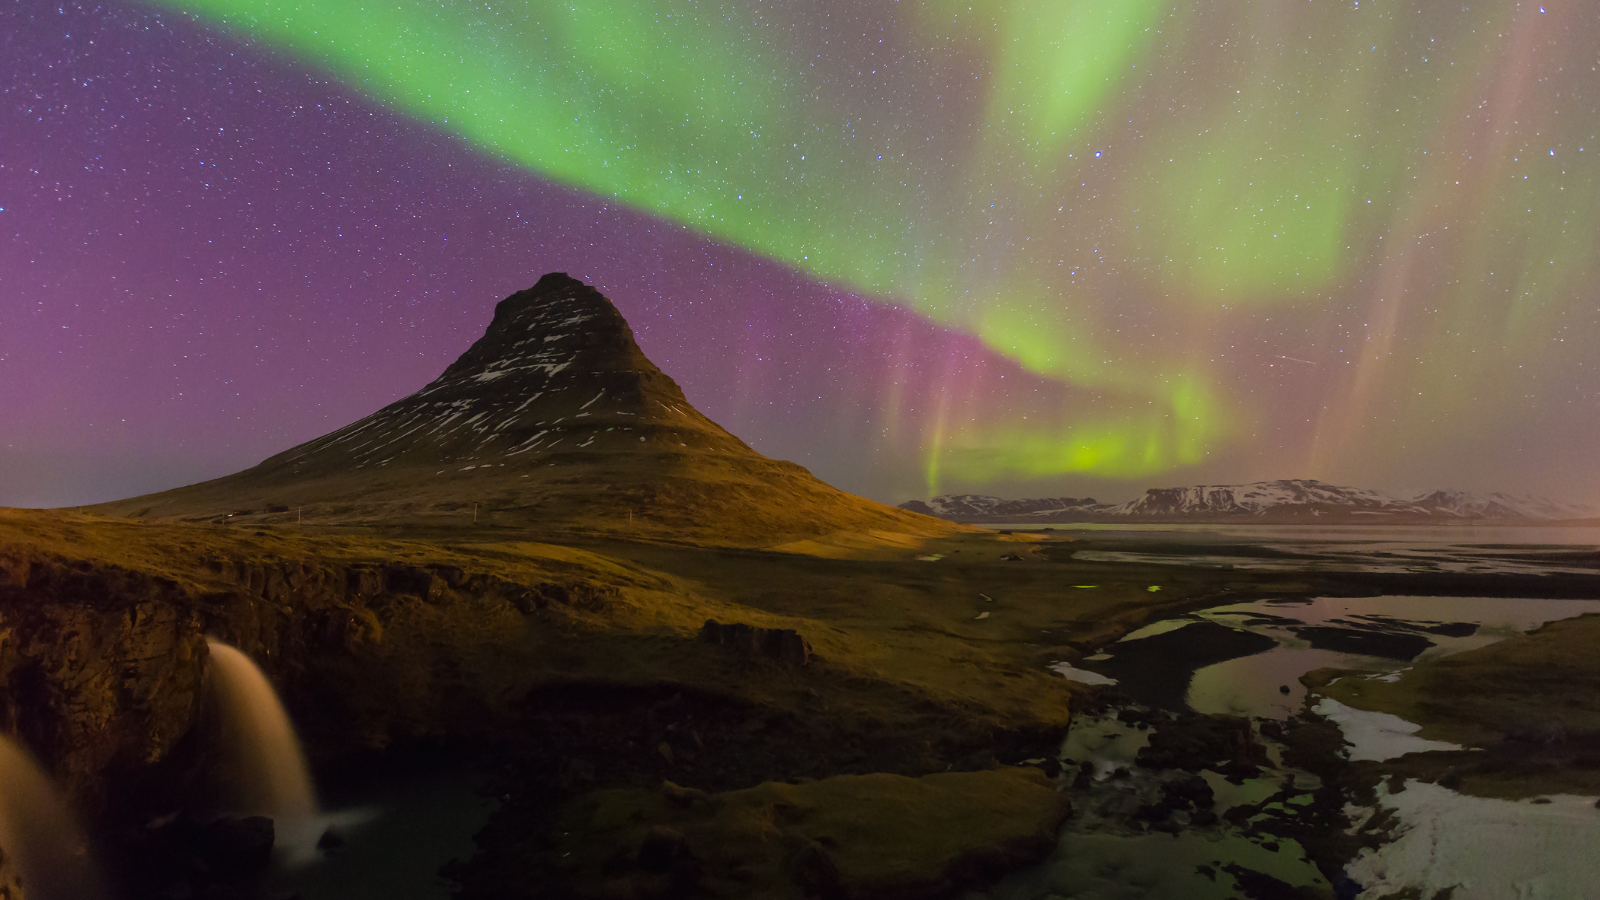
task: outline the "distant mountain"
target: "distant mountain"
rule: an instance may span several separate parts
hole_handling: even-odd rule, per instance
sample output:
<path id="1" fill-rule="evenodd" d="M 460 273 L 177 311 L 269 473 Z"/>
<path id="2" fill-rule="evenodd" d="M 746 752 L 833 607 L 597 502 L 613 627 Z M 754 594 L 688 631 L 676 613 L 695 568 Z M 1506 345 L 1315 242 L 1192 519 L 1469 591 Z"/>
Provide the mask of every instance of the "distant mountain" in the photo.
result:
<path id="1" fill-rule="evenodd" d="M 953 526 L 837 490 L 794 463 L 765 458 L 694 408 L 674 381 L 645 357 L 621 313 L 595 289 L 560 272 L 499 302 L 485 334 L 433 382 L 355 423 L 269 458 L 251 469 L 205 483 L 92 507 L 96 513 L 225 523 L 465 526 L 623 534 L 760 547 L 837 531 L 948 532 Z"/>
<path id="2" fill-rule="evenodd" d="M 1496 492 L 1485 494 L 1474 494 L 1458 491 L 1437 490 L 1416 495 L 1412 502 L 1422 508 L 1466 517 L 1489 518 L 1522 518 L 1540 520 L 1556 520 L 1593 517 L 1600 513 L 1591 508 L 1560 502 L 1537 496 L 1519 496 Z"/>
<path id="3" fill-rule="evenodd" d="M 1211 485 L 1149 489 L 1143 497 L 1120 504 L 1098 503 L 1092 499 L 1054 498 L 1011 500 L 972 494 L 939 496 L 928 502 L 910 501 L 903 508 L 967 523 L 1049 523 L 1113 521 L 1192 522 L 1233 521 L 1420 524 L 1482 520 L 1505 521 L 1555 521 L 1596 517 L 1596 510 L 1539 497 L 1435 490 L 1404 497 L 1301 478 L 1236 485 Z"/>
<path id="4" fill-rule="evenodd" d="M 1094 498 L 1051 498 L 1020 500 L 1007 500 L 985 495 L 964 494 L 960 495 L 946 495 L 934 498 L 930 504 L 913 500 L 900 506 L 905 509 L 953 520 L 973 518 L 1009 518 L 1035 516 L 1067 511 L 1076 511 L 1099 507 Z"/>

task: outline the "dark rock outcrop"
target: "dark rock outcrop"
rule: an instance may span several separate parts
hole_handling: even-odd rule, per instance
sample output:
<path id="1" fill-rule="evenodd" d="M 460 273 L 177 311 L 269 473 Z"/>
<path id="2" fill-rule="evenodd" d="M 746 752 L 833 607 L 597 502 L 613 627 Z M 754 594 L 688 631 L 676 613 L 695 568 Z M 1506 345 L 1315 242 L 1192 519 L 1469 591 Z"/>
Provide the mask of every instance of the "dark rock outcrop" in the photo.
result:
<path id="1" fill-rule="evenodd" d="M 176 814 L 121 835 L 117 857 L 119 881 L 134 885 L 134 896 L 141 898 L 200 896 L 222 898 L 257 896 L 248 884 L 269 867 L 276 836 L 273 820 L 261 816 L 243 817 L 226 816 L 206 821 L 187 814 Z"/>
<path id="2" fill-rule="evenodd" d="M 50 768 L 74 798 L 93 807 L 103 801 L 102 773 L 147 766 L 168 756 L 192 725 L 200 693 L 205 653 L 203 619 L 173 580 L 129 570 L 58 559 L 32 559 L 18 554 L 0 553 L 0 700 L 0 727 L 15 735 Z"/>
<path id="3" fill-rule="evenodd" d="M 1136 761 L 1141 766 L 1154 769 L 1180 769 L 1192 773 L 1221 766 L 1219 770 L 1231 777 L 1254 775 L 1255 767 L 1266 760 L 1265 749 L 1256 738 L 1249 719 L 1235 717 L 1187 714 L 1160 720 L 1150 737 L 1148 745 L 1138 751 Z M 1209 789 L 1203 794 L 1195 787 L 1173 788 L 1188 801 L 1202 800 L 1209 795 Z"/>
<path id="4" fill-rule="evenodd" d="M 699 803 L 684 805 L 673 798 L 673 787 L 594 791 L 562 805 L 542 834 L 523 834 L 490 859 L 481 857 L 461 872 L 467 900 L 536 896 L 618 896 L 663 898 L 722 896 L 928 900 L 953 896 L 1048 854 L 1072 805 L 1049 780 L 1033 769 L 1006 767 L 977 772 L 936 774 L 915 778 L 884 774 L 836 776 L 794 785 L 768 781 L 746 789 L 718 793 Z"/>
<path id="5" fill-rule="evenodd" d="M 259 664 L 280 689 L 303 733 L 319 741 L 325 750 L 380 748 L 395 740 L 438 734 L 480 732 L 498 719 L 490 698 L 517 675 L 509 668 L 486 669 L 472 662 L 508 653 L 528 617 L 561 619 L 574 613 L 603 609 L 617 589 L 581 581 L 523 584 L 446 565 L 208 558 L 196 561 L 205 586 L 118 566 L 12 549 L 0 551 L 0 726 L 17 737 L 40 759 L 79 809 L 90 813 L 141 803 L 144 793 L 181 791 L 207 752 L 206 638 L 213 635 L 239 648 Z"/>
<path id="6" fill-rule="evenodd" d="M 795 630 L 762 628 L 739 623 L 722 624 L 714 620 L 707 620 L 700 630 L 700 637 L 703 642 L 727 648 L 750 655 L 770 659 L 787 666 L 797 667 L 806 665 L 810 660 L 812 651 L 808 642 Z"/>
<path id="7" fill-rule="evenodd" d="M 1293 629 L 1296 635 L 1308 641 L 1313 648 L 1406 661 L 1411 661 L 1435 643 L 1419 634 L 1389 631 L 1375 628 L 1344 628 L 1332 626 L 1305 626 Z"/>

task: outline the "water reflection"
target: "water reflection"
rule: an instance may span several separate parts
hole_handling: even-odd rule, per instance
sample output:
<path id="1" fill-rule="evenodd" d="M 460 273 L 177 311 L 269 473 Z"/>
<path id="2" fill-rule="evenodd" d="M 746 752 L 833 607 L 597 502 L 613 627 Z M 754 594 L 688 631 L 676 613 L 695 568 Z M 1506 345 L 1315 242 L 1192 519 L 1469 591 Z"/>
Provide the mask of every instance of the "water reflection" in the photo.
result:
<path id="1" fill-rule="evenodd" d="M 970 900 L 1053 900 L 1057 898 L 1167 900 L 1171 898 L 1236 898 L 1247 883 L 1249 896 L 1297 896 L 1296 889 L 1310 889 L 1308 896 L 1323 896 L 1330 887 L 1298 841 L 1247 825 L 1258 808 L 1304 803 L 1322 784 L 1314 775 L 1283 766 L 1275 745 L 1271 749 L 1272 767 L 1255 777 L 1228 777 L 1209 768 L 1196 774 L 1177 769 L 1150 769 L 1138 765 L 1139 752 L 1151 744 L 1150 716 L 1141 714 L 1126 722 L 1111 714 L 1076 718 L 1063 747 L 1064 772 L 1072 782 L 1074 814 L 1063 829 L 1054 852 L 1044 863 L 1009 875 L 984 892 L 968 894 Z M 1159 817 L 1149 812 L 1170 801 L 1177 785 L 1197 801 Z M 1157 727 L 1170 719 L 1157 713 Z"/>
<path id="2" fill-rule="evenodd" d="M 1156 564 L 1263 571 L 1405 573 L 1600 574 L 1600 528 L 1557 526 L 1388 526 L 1149 525 L 1117 524 L 1053 526 L 1054 534 L 1086 542 L 1072 557 L 1079 561 Z"/>
<path id="3" fill-rule="evenodd" d="M 1549 622 L 1600 611 L 1600 601 L 1467 597 L 1384 596 L 1368 598 L 1317 598 L 1307 601 L 1262 601 L 1217 607 L 1197 613 L 1195 617 L 1271 637 L 1280 644 L 1264 653 L 1222 662 L 1197 670 L 1191 678 L 1186 702 L 1198 712 L 1283 718 L 1302 708 L 1306 694 L 1299 677 L 1317 668 L 1341 668 L 1387 673 L 1406 667 L 1394 659 L 1315 647 L 1307 632 L 1318 638 L 1335 629 L 1362 635 L 1408 635 L 1422 637 L 1429 643 L 1411 662 L 1425 662 L 1481 647 L 1532 630 Z"/>
<path id="4" fill-rule="evenodd" d="M 1523 598 L 1385 596 L 1234 603 L 1153 623 L 1062 672 L 1070 677 L 1111 672 L 1123 674 L 1172 665 L 1177 657 L 1207 661 L 1172 676 L 1187 681 L 1186 691 L 1142 689 L 1139 680 L 1126 678 L 1115 688 L 1148 705 L 1187 706 L 1195 712 L 1281 720 L 1305 711 L 1304 673 L 1321 668 L 1352 669 L 1355 677 L 1391 679 L 1411 666 L 1484 646 L 1561 619 L 1600 612 L 1600 601 Z M 1063 748 L 1078 810 L 1047 863 L 1010 876 L 985 894 L 995 899 L 1187 897 L 1286 896 L 1303 887 L 1325 897 L 1332 889 L 1294 841 L 1265 834 L 1254 825 L 1262 808 L 1293 818 L 1321 785 L 1313 775 L 1284 765 L 1279 746 L 1267 739 L 1269 761 L 1260 777 L 1228 778 L 1213 770 L 1202 772 L 1216 799 L 1205 823 L 1172 813 L 1182 828 L 1159 834 L 1143 813 L 1181 773 L 1138 766 L 1138 751 L 1149 743 L 1148 731 L 1109 716 L 1076 720 Z M 1587 849 L 1600 835 L 1594 798 L 1559 797 L 1517 802 L 1463 796 L 1442 786 L 1413 781 L 1380 787 L 1377 807 L 1354 811 L 1360 819 L 1398 823 L 1394 841 L 1362 853 L 1349 867 L 1339 895 L 1371 900 L 1388 896 L 1434 896 L 1465 884 L 1475 897 L 1586 897 L 1600 880 L 1600 864 Z M 1416 737 L 1417 726 L 1392 716 L 1349 709 L 1324 698 L 1314 710 L 1339 726 L 1350 743 L 1348 759 L 1383 761 L 1407 753 L 1452 746 Z M 1223 628 L 1272 641 L 1270 649 L 1218 661 L 1214 651 L 1240 642 L 1215 639 Z M 1231 824 L 1227 812 L 1242 805 L 1248 818 Z M 1208 647 L 1177 650 L 1185 640 Z"/>
<path id="5" fill-rule="evenodd" d="M 1205 667 L 1192 674 L 1187 694 L 1187 704 L 1196 712 L 1284 719 L 1304 708 L 1307 690 L 1298 678 L 1305 673 L 1320 668 L 1377 668 L 1389 662 L 1316 648 L 1280 646 L 1266 652 Z"/>
<path id="6" fill-rule="evenodd" d="M 1270 600 L 1224 605 L 1150 624 L 1079 663 L 1076 669 L 1111 677 L 1160 670 L 1166 679 L 1188 679 L 1181 696 L 1172 684 L 1152 686 L 1124 677 L 1121 689 L 1143 703 L 1169 707 L 1176 695 L 1193 711 L 1281 719 L 1302 709 L 1306 694 L 1299 677 L 1318 668 L 1338 668 L 1385 673 L 1487 645 L 1561 619 L 1600 612 L 1600 601 L 1523 598 L 1383 596 L 1362 598 L 1321 597 L 1308 600 Z M 1223 659 L 1207 654 L 1201 644 L 1249 646 L 1236 641 L 1217 641 L 1218 627 L 1271 639 L 1276 644 L 1260 652 Z M 1199 663 L 1186 671 L 1169 672 L 1179 661 L 1174 646 Z M 1369 652 L 1348 652 L 1355 647 Z"/>

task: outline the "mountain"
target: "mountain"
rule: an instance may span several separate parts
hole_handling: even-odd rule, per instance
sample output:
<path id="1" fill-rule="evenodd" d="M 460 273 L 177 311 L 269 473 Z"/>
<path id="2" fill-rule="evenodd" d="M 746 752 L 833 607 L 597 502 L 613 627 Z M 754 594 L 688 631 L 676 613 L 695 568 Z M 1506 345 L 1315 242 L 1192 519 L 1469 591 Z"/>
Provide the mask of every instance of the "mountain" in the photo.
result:
<path id="1" fill-rule="evenodd" d="M 953 520 L 976 519 L 1005 519 L 1046 515 L 1062 512 L 1097 508 L 1099 504 L 1092 498 L 1048 498 L 1021 500 L 1007 500 L 985 495 L 963 494 L 938 496 L 929 503 L 914 501 L 901 504 L 901 508 Z"/>
<path id="2" fill-rule="evenodd" d="M 1421 524 L 1482 520 L 1517 522 L 1570 520 L 1595 516 L 1595 510 L 1538 497 L 1493 493 L 1484 495 L 1439 490 L 1398 497 L 1371 490 L 1337 486 L 1309 479 L 1290 479 L 1237 485 L 1211 485 L 1148 489 L 1143 497 L 1120 504 L 1098 503 L 1091 499 L 1053 498 L 1026 500 L 1009 500 L 972 494 L 939 496 L 927 503 L 912 500 L 901 507 L 962 522 L 1012 522 L 1183 521 L 1285 522 Z"/>
<path id="3" fill-rule="evenodd" d="M 1412 501 L 1417 506 L 1441 513 L 1469 517 L 1492 518 L 1520 518 L 1538 520 L 1558 520 L 1593 517 L 1597 513 L 1588 507 L 1555 501 L 1543 497 L 1511 495 L 1496 491 L 1485 495 L 1454 491 L 1435 490 L 1418 494 Z"/>
<path id="4" fill-rule="evenodd" d="M 949 532 L 950 524 L 838 491 L 796 464 L 765 458 L 692 407 L 674 381 L 643 355 L 626 320 L 599 291 L 559 272 L 498 303 L 486 334 L 430 384 L 355 423 L 269 458 L 254 468 L 204 483 L 93 507 L 89 511 L 149 518 L 245 523 L 466 525 L 626 534 L 760 547 L 837 531 Z"/>
<path id="5" fill-rule="evenodd" d="M 1126 516 L 1261 515 L 1296 513 L 1378 513 L 1398 511 L 1390 508 L 1397 501 L 1374 491 L 1329 485 L 1315 480 L 1281 480 L 1241 485 L 1205 486 L 1149 489 L 1144 497 L 1117 506 L 1113 514 Z"/>

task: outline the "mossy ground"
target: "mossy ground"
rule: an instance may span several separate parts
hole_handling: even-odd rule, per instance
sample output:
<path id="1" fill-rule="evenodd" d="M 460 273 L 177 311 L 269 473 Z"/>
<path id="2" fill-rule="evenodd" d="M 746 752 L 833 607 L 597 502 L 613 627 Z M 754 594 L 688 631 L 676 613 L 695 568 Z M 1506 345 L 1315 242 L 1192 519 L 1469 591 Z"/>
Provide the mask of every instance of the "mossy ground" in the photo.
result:
<path id="1" fill-rule="evenodd" d="M 1415 754 L 1382 764 L 1384 771 L 1431 782 L 1440 781 L 1467 794 L 1514 799 L 1557 793 L 1600 794 L 1600 653 L 1600 616 L 1588 615 L 1549 623 L 1538 630 L 1471 651 L 1414 666 L 1393 682 L 1343 677 L 1318 689 L 1322 694 L 1354 708 L 1386 712 L 1422 726 L 1420 737 L 1459 744 L 1472 750 Z"/>
<path id="2" fill-rule="evenodd" d="M 823 534 L 774 549 L 712 547 L 691 536 L 623 539 L 588 529 L 531 531 L 488 522 L 478 527 L 412 523 L 383 528 L 252 522 L 219 525 L 106 517 L 77 512 L 0 510 L 0 556 L 22 562 L 46 560 L 59 571 L 116 569 L 151 578 L 199 620 L 254 634 L 273 622 L 281 633 L 262 645 L 317 760 L 336 767 L 341 757 L 419 739 L 461 746 L 499 759 L 506 792 L 516 795 L 486 834 L 488 853 L 473 870 L 491 881 L 518 864 L 511 847 L 547 830 L 554 806 L 601 789 L 653 790 L 666 779 L 720 794 L 808 780 L 823 786 L 842 776 L 891 775 L 913 785 L 938 772 L 972 773 L 1052 754 L 1071 718 L 1075 687 L 1046 666 L 1078 657 L 1159 615 L 1216 601 L 1228 588 L 1221 574 L 1084 563 L 1039 551 L 1067 546 L 1063 539 L 952 530 L 933 535 L 878 531 Z M 414 595 L 241 593 L 241 571 L 316 569 L 320 584 L 343 584 L 347 572 L 443 566 L 494 583 L 582 587 L 597 600 L 520 612 L 498 595 L 475 596 L 467 586 Z M 815 653 L 802 668 L 742 655 L 698 640 L 706 619 L 798 631 Z M 308 605 L 350 617 L 341 649 L 296 652 L 283 632 Z M 1013 813 L 1008 790 L 965 794 L 1001 819 Z M 912 854 L 918 841 L 899 821 L 880 838 Z M 846 804 L 826 788 L 808 787 L 818 822 L 830 821 L 829 796 Z M 113 609 L 131 599 L 96 595 L 65 600 Z M 839 859 L 841 877 L 851 880 L 849 858 Z"/>
<path id="3" fill-rule="evenodd" d="M 286 682 L 291 710 L 311 712 L 312 755 L 330 764 L 353 747 L 380 748 L 411 734 L 497 753 L 509 802 L 485 835 L 487 854 L 462 872 L 468 881 L 494 885 L 525 870 L 527 841 L 550 839 L 555 822 L 601 797 L 649 811 L 628 827 L 681 824 L 686 841 L 732 827 L 734 819 L 681 819 L 658 796 L 665 780 L 705 791 L 730 810 L 808 806 L 806 822 L 831 824 L 814 834 L 797 824 L 775 825 L 782 838 L 750 873 L 704 858 L 709 875 L 696 890 L 729 893 L 717 884 L 771 884 L 774 897 L 813 876 L 866 885 L 847 852 L 830 852 L 820 870 L 795 881 L 795 855 L 831 830 L 857 828 L 849 842 L 920 854 L 917 829 L 851 812 L 839 779 L 878 775 L 915 796 L 947 773 L 984 786 L 947 801 L 974 822 L 1015 812 L 1013 792 L 983 779 L 1018 778 L 1015 762 L 1052 753 L 1075 709 L 1095 696 L 1047 669 L 1052 661 L 1074 661 L 1156 618 L 1219 603 L 1376 587 L 1174 566 L 1079 562 L 1071 554 L 1079 545 L 1059 534 L 833 532 L 764 548 L 718 546 L 698 534 L 458 523 L 413 522 L 381 527 L 256 521 L 232 524 L 160 522 L 57 511 L 0 510 L 0 558 L 50 558 L 72 566 L 118 568 L 162 580 L 196 610 L 237 586 L 240 566 L 441 567 L 520 586 L 552 582 L 589 590 L 597 600 L 529 612 L 461 588 L 433 597 L 382 598 L 355 610 L 358 652 L 314 660 L 308 676 Z M 1587 749 L 1600 728 L 1600 668 L 1589 651 L 1600 634 L 1600 617 L 1553 624 L 1533 635 L 1416 668 L 1395 684 L 1350 680 L 1325 691 L 1352 706 L 1383 709 L 1426 725 L 1423 735 L 1491 748 L 1478 756 L 1408 758 L 1398 768 L 1432 779 L 1456 776 L 1468 791 L 1516 797 L 1559 789 L 1600 791 L 1600 748 Z M 801 668 L 742 655 L 697 639 L 706 619 L 798 631 L 815 653 Z M 619 830 L 606 846 L 634 861 L 643 837 Z M 953 861 L 971 856 L 930 839 L 926 850 Z M 1561 742 L 1527 742 L 1553 722 L 1560 722 Z M 280 617 L 301 601 L 291 594 L 278 600 Z M 863 858 L 887 866 L 893 854 L 883 849 Z M 121 601 L 108 595 L 82 601 L 103 606 Z M 973 830 L 986 843 L 1002 832 Z"/>
<path id="4" fill-rule="evenodd" d="M 549 840 L 528 839 L 514 858 L 521 861 L 498 872 L 513 881 L 544 879 L 579 896 L 676 896 L 692 888 L 699 896 L 756 898 L 937 896 L 1036 856 L 1054 844 L 1056 829 L 1071 809 L 1052 782 L 1031 768 L 1003 768 L 976 772 L 936 774 L 915 778 L 889 774 L 847 775 L 793 784 L 767 782 L 748 789 L 709 794 L 668 783 L 657 789 L 606 789 L 581 796 L 561 808 Z M 471 886 L 468 896 L 495 896 L 501 889 L 481 882 Z"/>
<path id="5" fill-rule="evenodd" d="M 172 581 L 195 595 L 227 587 L 209 562 L 401 563 L 452 566 L 521 583 L 563 578 L 614 590 L 616 599 L 601 610 L 571 610 L 557 628 L 529 625 L 522 639 L 543 676 L 558 681 L 697 685 L 779 707 L 817 698 L 891 716 L 895 706 L 929 702 L 999 724 L 1066 726 L 1072 687 L 1045 665 L 1079 655 L 1173 608 L 1189 607 L 1217 596 L 1224 586 L 1215 574 L 1061 561 L 1039 555 L 1020 536 L 976 533 L 934 537 L 901 534 L 832 536 L 827 555 L 606 539 L 576 531 L 563 544 L 526 540 L 514 530 L 494 527 L 445 529 L 183 524 L 50 511 L 0 510 L 0 547 L 140 571 Z M 798 630 L 814 647 L 822 677 L 746 665 L 693 639 L 706 619 Z M 932 563 L 915 557 L 941 555 Z"/>

